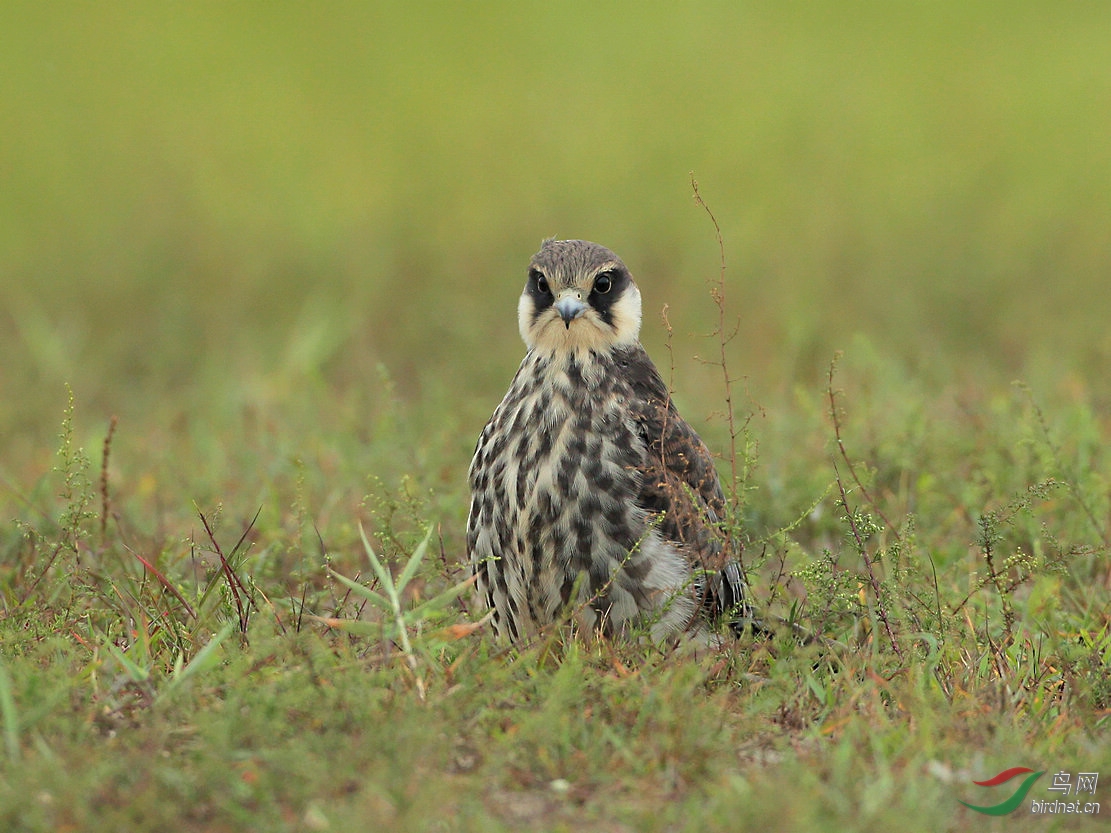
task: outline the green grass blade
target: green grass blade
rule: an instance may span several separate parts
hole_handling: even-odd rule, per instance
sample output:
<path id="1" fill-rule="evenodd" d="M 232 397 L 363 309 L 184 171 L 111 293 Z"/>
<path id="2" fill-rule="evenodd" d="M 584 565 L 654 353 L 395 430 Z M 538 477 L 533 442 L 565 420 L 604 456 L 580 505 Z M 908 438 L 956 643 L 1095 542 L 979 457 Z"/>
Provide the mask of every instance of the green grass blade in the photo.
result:
<path id="1" fill-rule="evenodd" d="M 142 667 L 127 656 L 118 646 L 111 642 L 106 642 L 105 646 L 109 652 L 131 678 L 134 682 L 143 682 L 150 678 L 150 669 Z"/>
<path id="2" fill-rule="evenodd" d="M 387 619 L 377 622 L 354 619 L 345 619 L 333 617 L 325 617 L 306 615 L 306 617 L 332 628 L 353 634 L 353 635 L 387 639 L 393 639 L 396 635 L 396 624 L 391 620 Z"/>
<path id="3" fill-rule="evenodd" d="M 423 539 L 413 552 L 401 574 L 396 581 L 396 588 L 399 595 L 416 573 L 426 553 L 433 530 L 431 525 Z"/>
<path id="4" fill-rule="evenodd" d="M 232 621 L 225 624 L 220 631 L 213 635 L 205 646 L 184 666 L 180 666 L 180 657 L 174 673 L 166 687 L 159 693 L 160 697 L 168 695 L 187 680 L 205 672 L 216 666 L 221 659 L 217 652 L 222 644 L 238 626 L 237 622 Z"/>
<path id="5" fill-rule="evenodd" d="M 239 624 L 235 622 L 227 622 L 208 642 L 181 670 L 174 679 L 183 680 L 206 671 L 218 664 L 219 658 L 216 652 L 222 644 Z"/>
<path id="6" fill-rule="evenodd" d="M 476 578 L 472 576 L 405 612 L 406 619 L 412 621 L 418 621 L 423 618 L 427 618 L 429 614 L 440 611 L 472 587 L 475 582 Z"/>
<path id="7" fill-rule="evenodd" d="M 358 528 L 362 542 L 372 568 L 391 603 L 391 610 L 399 609 L 399 600 L 397 590 L 390 572 L 377 556 L 366 535 L 365 531 L 360 523 Z"/>
<path id="8" fill-rule="evenodd" d="M 340 582 L 358 596 L 371 602 L 371 603 L 389 613 L 393 613 L 394 609 L 393 605 L 389 599 L 373 590 L 329 568 L 329 573 Z"/>
<path id="9" fill-rule="evenodd" d="M 2 720 L 5 751 L 9 760 L 14 763 L 20 759 L 19 734 L 19 720 L 13 691 L 11 678 L 4 663 L 0 660 L 0 722 Z"/>

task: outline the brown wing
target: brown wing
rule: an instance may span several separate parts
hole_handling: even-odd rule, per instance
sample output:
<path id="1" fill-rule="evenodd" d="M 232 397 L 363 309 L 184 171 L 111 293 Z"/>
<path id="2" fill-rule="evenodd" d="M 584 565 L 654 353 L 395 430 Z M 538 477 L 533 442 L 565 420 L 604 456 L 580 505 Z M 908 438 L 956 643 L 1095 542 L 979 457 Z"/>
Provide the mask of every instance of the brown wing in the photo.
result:
<path id="1" fill-rule="evenodd" d="M 631 389 L 630 406 L 647 446 L 647 456 L 641 468 L 644 475 L 637 503 L 659 518 L 660 532 L 666 539 L 681 544 L 703 579 L 696 581 L 696 591 L 703 599 L 704 612 L 711 616 L 729 612 L 734 627 L 752 617 L 747 605 L 744 580 L 739 561 L 739 551 L 719 524 L 725 517 L 724 497 L 712 455 L 697 433 L 679 414 L 659 373 L 640 345 L 625 350 L 617 358 Z"/>

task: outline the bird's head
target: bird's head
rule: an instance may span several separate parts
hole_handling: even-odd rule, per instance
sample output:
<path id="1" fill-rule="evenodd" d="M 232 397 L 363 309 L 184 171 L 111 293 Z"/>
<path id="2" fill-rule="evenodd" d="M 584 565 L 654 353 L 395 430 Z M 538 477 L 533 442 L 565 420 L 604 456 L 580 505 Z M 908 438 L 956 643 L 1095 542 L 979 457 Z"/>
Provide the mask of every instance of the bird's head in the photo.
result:
<path id="1" fill-rule="evenodd" d="M 529 349 L 553 354 L 574 353 L 584 350 L 601 351 L 637 342 L 642 314 L 640 293 L 630 273 L 620 258 L 607 248 L 587 241 L 547 239 L 529 264 L 527 281 L 518 305 L 520 334 Z"/>

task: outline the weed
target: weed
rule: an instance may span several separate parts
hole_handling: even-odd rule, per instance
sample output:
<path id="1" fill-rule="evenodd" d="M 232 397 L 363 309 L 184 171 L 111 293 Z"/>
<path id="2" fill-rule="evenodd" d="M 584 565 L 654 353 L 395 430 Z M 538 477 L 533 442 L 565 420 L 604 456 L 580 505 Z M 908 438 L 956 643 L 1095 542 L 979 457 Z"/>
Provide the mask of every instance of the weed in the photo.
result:
<path id="1" fill-rule="evenodd" d="M 425 683 L 418 670 L 418 660 L 410 635 L 411 628 L 426 638 L 421 644 L 425 652 L 433 652 L 443 639 L 442 635 L 437 639 L 426 634 L 427 629 L 438 619 L 442 619 L 445 609 L 471 588 L 474 579 L 467 579 L 410 608 L 403 608 L 404 594 L 420 568 L 425 557 L 433 531 L 430 527 L 407 561 L 396 580 L 374 550 L 360 524 L 359 531 L 363 547 L 382 593 L 333 571 L 329 571 L 337 580 L 360 598 L 365 599 L 389 617 L 384 622 L 371 622 L 330 618 L 318 619 L 326 624 L 355 634 L 377 636 L 386 644 L 397 642 L 412 674 L 418 695 L 422 701 L 426 699 Z M 448 629 L 442 632 L 456 638 L 459 633 L 470 633 L 470 628 L 461 631 Z"/>

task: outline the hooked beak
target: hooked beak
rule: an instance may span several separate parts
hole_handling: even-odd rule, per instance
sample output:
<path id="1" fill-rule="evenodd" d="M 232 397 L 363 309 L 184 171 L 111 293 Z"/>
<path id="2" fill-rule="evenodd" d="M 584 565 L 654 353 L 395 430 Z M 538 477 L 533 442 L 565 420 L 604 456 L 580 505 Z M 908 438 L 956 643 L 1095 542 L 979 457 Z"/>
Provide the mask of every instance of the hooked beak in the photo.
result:
<path id="1" fill-rule="evenodd" d="M 569 328 L 571 321 L 583 315 L 587 308 L 585 303 L 581 300 L 580 293 L 574 290 L 569 290 L 560 296 L 558 300 L 554 303 L 554 307 L 564 322 L 567 329 Z"/>

